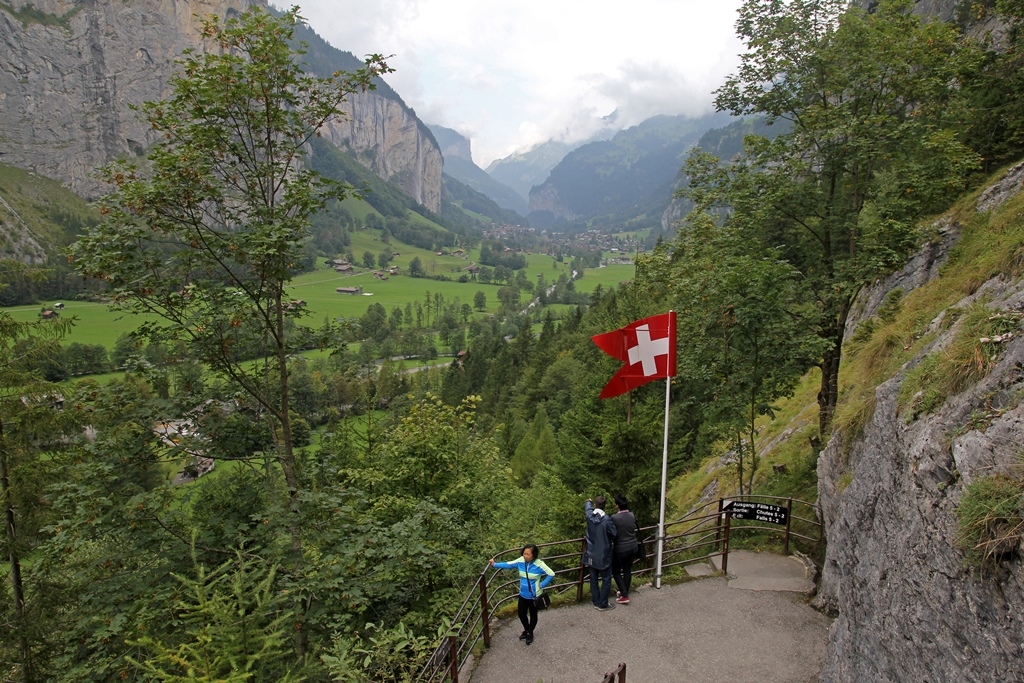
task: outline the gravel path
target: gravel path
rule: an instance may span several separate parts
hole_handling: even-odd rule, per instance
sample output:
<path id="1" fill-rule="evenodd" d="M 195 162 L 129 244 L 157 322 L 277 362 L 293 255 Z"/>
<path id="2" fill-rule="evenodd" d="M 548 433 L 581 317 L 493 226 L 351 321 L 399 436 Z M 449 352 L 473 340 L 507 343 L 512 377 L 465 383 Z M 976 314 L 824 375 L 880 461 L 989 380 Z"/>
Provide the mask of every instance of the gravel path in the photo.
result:
<path id="1" fill-rule="evenodd" d="M 728 578 L 714 577 L 655 589 L 648 585 L 632 590 L 632 603 L 607 612 L 596 611 L 585 597 L 583 603 L 542 612 L 532 646 L 518 640 L 521 627 L 517 619 L 503 621 L 470 679 L 474 683 L 597 683 L 620 662 L 626 662 L 628 683 L 741 683 L 808 683 L 819 680 L 827 643 L 828 618 L 809 607 L 805 594 L 782 590 L 742 589 L 742 582 L 730 588 Z M 757 572 L 757 561 L 749 561 L 742 567 L 744 572 Z"/>

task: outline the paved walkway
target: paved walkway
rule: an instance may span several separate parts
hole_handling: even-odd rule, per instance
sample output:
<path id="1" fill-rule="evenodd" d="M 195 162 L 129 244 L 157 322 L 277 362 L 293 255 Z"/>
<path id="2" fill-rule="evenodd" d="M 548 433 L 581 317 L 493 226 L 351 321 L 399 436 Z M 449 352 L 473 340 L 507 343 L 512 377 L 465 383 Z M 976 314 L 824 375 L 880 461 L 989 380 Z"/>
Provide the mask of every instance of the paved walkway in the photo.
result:
<path id="1" fill-rule="evenodd" d="M 627 664 L 627 683 L 809 683 L 819 680 L 825 652 L 829 620 L 806 604 L 808 583 L 801 563 L 790 558 L 736 551 L 729 556 L 730 577 L 713 577 L 655 589 L 649 585 L 633 588 L 630 605 L 606 612 L 595 611 L 587 599 L 582 603 L 541 612 L 534 643 L 529 647 L 517 639 L 522 627 L 516 618 L 502 622 L 471 678 L 471 683 L 600 683 L 602 676 L 623 661 Z"/>

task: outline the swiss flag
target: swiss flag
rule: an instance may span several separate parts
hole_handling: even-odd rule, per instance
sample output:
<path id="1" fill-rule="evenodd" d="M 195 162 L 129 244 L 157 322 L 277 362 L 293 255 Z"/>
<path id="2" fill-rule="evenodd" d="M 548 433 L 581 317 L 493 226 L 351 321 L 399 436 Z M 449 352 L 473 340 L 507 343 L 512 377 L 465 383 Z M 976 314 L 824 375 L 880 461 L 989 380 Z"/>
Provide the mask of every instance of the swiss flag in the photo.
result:
<path id="1" fill-rule="evenodd" d="M 615 331 L 593 336 L 592 339 L 601 350 L 625 363 L 606 385 L 600 395 L 602 399 L 616 396 L 656 379 L 676 376 L 676 318 L 674 310 L 664 314 L 641 319 Z"/>

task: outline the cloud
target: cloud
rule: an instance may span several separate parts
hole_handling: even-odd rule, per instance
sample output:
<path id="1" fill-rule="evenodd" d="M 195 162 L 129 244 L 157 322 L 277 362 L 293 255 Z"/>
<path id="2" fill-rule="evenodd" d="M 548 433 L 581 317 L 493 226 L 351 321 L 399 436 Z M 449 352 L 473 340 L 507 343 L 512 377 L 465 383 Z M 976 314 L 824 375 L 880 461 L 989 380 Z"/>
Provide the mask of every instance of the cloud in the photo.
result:
<path id="1" fill-rule="evenodd" d="M 609 0 L 548 0 L 542 3 L 517 0 L 380 0 L 307 0 L 301 11 L 313 28 L 334 46 L 357 54 L 380 53 L 395 55 L 388 61 L 397 71 L 386 79 L 426 122 L 440 124 L 472 135 L 474 158 L 482 166 L 499 157 L 550 138 L 573 140 L 587 137 L 606 123 L 603 119 L 613 111 L 622 125 L 633 125 L 655 114 L 701 114 L 710 110 L 711 93 L 735 67 L 741 46 L 732 34 L 739 0 L 635 0 L 627 5 Z"/>

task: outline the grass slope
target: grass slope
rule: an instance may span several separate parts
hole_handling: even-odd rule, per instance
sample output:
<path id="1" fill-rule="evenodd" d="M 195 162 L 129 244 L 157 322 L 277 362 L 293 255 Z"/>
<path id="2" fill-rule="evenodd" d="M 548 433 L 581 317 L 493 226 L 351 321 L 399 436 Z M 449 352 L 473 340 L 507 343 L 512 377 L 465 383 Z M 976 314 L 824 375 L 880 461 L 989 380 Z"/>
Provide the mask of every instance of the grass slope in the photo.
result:
<path id="1" fill-rule="evenodd" d="M 846 342 L 840 377 L 840 395 L 833 429 L 843 433 L 845 444 L 859 436 L 875 410 L 875 389 L 895 374 L 933 338 L 928 328 L 943 314 L 946 322 L 966 315 L 991 326 L 998 326 L 1000 319 L 993 322 L 991 312 L 960 311 L 952 307 L 996 275 L 1018 280 L 1024 273 L 1024 193 L 1018 193 L 989 215 L 975 210 L 981 188 L 960 199 L 935 225 L 951 221 L 963 226 L 963 235 L 940 272 L 940 276 L 904 296 L 883 315 L 870 319 Z M 817 408 L 818 370 L 805 376 L 791 398 L 778 402 L 775 420 L 761 419 L 759 443 L 773 446 L 760 452 L 762 458 L 755 482 L 755 493 L 799 498 L 814 502 L 817 498 Z M 937 362 L 945 365 L 906 379 L 915 394 L 932 395 L 937 404 L 969 382 L 976 381 L 979 370 L 974 362 L 980 349 L 978 339 L 986 330 L 971 328 L 962 349 L 955 345 Z M 678 513 L 691 509 L 702 496 L 715 491 L 714 497 L 733 494 L 737 490 L 735 465 L 725 464 L 722 457 L 727 447 L 723 446 L 692 471 L 681 476 L 671 484 L 668 503 Z M 991 177 L 985 188 L 1000 177 L 1002 172 Z M 928 404 L 917 407 L 927 411 Z"/>
<path id="2" fill-rule="evenodd" d="M 55 249 L 71 243 L 76 237 L 82 227 L 97 220 L 99 215 L 88 202 L 67 190 L 56 181 L 16 167 L 0 164 L 0 244 L 0 257 L 22 259 L 54 254 Z M 38 247 L 28 247 L 29 242 L 34 242 Z"/>

